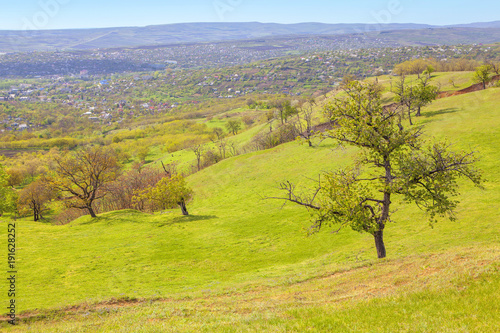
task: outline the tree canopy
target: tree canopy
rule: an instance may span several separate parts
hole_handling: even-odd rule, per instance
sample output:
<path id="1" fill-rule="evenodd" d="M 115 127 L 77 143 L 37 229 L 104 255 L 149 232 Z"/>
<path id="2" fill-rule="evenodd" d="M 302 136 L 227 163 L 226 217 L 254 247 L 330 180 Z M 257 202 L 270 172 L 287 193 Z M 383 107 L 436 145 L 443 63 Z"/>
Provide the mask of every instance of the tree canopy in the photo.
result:
<path id="1" fill-rule="evenodd" d="M 0 216 L 5 212 L 11 211 L 14 209 L 15 193 L 9 185 L 9 180 L 10 176 L 5 170 L 2 164 L 0 164 Z"/>
<path id="2" fill-rule="evenodd" d="M 486 85 L 492 80 L 491 67 L 491 65 L 484 65 L 477 67 L 474 76 L 474 81 L 483 85 L 483 89 L 486 89 Z"/>
<path id="3" fill-rule="evenodd" d="M 178 174 L 171 177 L 163 177 L 155 186 L 151 186 L 144 190 L 138 192 L 136 195 L 134 200 L 148 200 L 151 211 L 172 208 L 178 205 L 181 209 L 183 215 L 189 215 L 186 205 L 187 203 L 192 197 L 193 192 L 187 185 L 185 179 L 182 175 Z"/>
<path id="4" fill-rule="evenodd" d="M 421 128 L 414 126 L 404 126 L 400 112 L 393 108 L 386 108 L 382 105 L 380 91 L 376 86 L 353 81 L 344 87 L 344 95 L 335 99 L 325 107 L 325 112 L 337 126 L 326 134 L 342 145 L 350 145 L 360 149 L 356 163 L 350 167 L 332 172 L 324 173 L 313 196 L 301 197 L 295 193 L 295 186 L 288 182 L 282 184 L 280 188 L 288 193 L 281 198 L 307 207 L 313 215 L 312 232 L 318 231 L 326 224 L 337 225 L 341 228 L 348 227 L 360 232 L 366 232 L 374 236 L 378 258 L 383 258 L 387 255 L 382 233 L 390 220 L 393 196 L 399 195 L 408 203 L 413 203 L 427 212 L 431 223 L 439 216 L 454 219 L 453 212 L 458 202 L 453 198 L 458 194 L 458 178 L 467 178 L 477 185 L 481 184 L 481 172 L 474 167 L 475 157 L 473 152 L 455 152 L 450 149 L 450 145 L 442 142 L 430 143 L 423 138 Z"/>

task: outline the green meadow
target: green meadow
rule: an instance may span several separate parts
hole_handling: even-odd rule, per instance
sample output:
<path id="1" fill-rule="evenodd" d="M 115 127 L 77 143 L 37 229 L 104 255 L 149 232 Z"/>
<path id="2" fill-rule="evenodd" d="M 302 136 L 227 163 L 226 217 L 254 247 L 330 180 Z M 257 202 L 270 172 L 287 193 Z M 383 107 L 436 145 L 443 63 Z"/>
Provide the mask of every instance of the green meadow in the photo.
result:
<path id="1" fill-rule="evenodd" d="M 319 174 L 352 163 L 356 151 L 325 140 L 311 148 L 299 142 L 293 142 L 270 149 L 229 158 L 190 176 L 188 180 L 196 195 L 188 206 L 191 216 L 182 216 L 178 210 L 149 214 L 129 210 L 106 213 L 95 219 L 86 216 L 64 226 L 32 222 L 25 219 L 16 221 L 18 279 L 16 301 L 21 320 L 20 325 L 13 327 L 3 322 L 0 329 L 11 332 L 384 332 L 499 332 L 500 327 L 500 178 L 498 172 L 500 157 L 500 88 L 491 88 L 484 91 L 437 100 L 423 111 L 423 116 L 417 119 L 429 139 L 447 140 L 456 150 L 476 150 L 486 181 L 483 190 L 463 182 L 456 222 L 442 220 L 431 228 L 420 209 L 395 201 L 393 220 L 384 231 L 388 258 L 377 260 L 372 236 L 345 229 L 336 234 L 326 228 L 316 235 L 308 236 L 309 216 L 307 210 L 266 197 L 279 196 L 278 184 L 289 179 L 307 191 Z M 1 248 L 6 248 L 7 221 L 2 221 Z M 256 127 L 233 139 L 247 141 Z M 2 292 L 2 307 L 8 303 L 6 292 Z M 6 278 L 0 287 L 7 291 Z M 163 158 L 169 162 L 171 153 Z"/>

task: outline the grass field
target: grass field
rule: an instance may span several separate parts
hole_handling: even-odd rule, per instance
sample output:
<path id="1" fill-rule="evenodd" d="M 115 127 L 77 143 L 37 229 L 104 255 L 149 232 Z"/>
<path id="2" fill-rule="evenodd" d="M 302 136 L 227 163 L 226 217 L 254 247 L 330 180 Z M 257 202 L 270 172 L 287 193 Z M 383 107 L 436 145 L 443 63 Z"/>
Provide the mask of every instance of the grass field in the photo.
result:
<path id="1" fill-rule="evenodd" d="M 500 155 L 500 89 L 489 90 L 438 100 L 424 111 L 418 122 L 424 124 L 427 137 L 446 138 L 458 149 L 475 149 L 481 158 L 479 165 L 486 177 L 485 189 L 478 189 L 464 183 L 456 222 L 442 221 L 430 229 L 423 213 L 411 206 L 400 205 L 385 233 L 388 259 L 377 260 L 372 236 L 347 230 L 334 235 L 326 230 L 308 238 L 304 230 L 309 225 L 307 211 L 262 197 L 277 195 L 276 185 L 287 178 L 306 186 L 321 172 L 351 163 L 355 151 L 339 149 L 327 141 L 313 148 L 293 142 L 272 149 L 230 158 L 190 176 L 188 180 L 195 192 L 195 199 L 188 207 L 192 216 L 184 217 L 176 210 L 150 215 L 133 211 L 110 212 L 92 220 L 85 216 L 65 226 L 55 226 L 22 220 L 17 222 L 18 284 L 19 293 L 16 301 L 26 320 L 16 327 L 0 326 L 3 330 L 15 332 L 247 332 L 321 332 L 330 331 L 347 332 L 495 332 L 500 330 L 500 291 L 500 177 L 497 172 Z M 3 221 L 1 245 L 5 249 L 7 223 Z M 7 304 L 6 293 L 2 293 L 2 304 Z M 0 288 L 8 289 L 4 281 Z"/>

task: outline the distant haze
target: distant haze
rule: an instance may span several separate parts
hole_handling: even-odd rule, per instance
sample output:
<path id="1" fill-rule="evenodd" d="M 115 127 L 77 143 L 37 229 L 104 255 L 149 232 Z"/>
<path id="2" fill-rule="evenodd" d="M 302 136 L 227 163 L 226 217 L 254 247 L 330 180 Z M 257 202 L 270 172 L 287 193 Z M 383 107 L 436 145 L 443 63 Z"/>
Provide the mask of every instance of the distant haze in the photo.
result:
<path id="1" fill-rule="evenodd" d="M 435 25 L 465 24 L 472 22 L 488 22 L 500 19 L 500 0 L 484 0 L 477 2 L 466 0 L 356 0 L 352 1 L 324 0 L 193 0 L 186 1 L 166 0 L 24 0 L 22 1 L 3 1 L 0 13 L 0 30 L 23 30 L 118 27 L 143 26 L 192 22 L 270 22 L 286 24 L 304 22 L 384 24 L 397 23 L 417 23 Z"/>
<path id="2" fill-rule="evenodd" d="M 234 23 L 193 23 L 162 25 L 144 27 L 58 30 L 20 31 L 0 31 L 0 52 L 71 50 L 80 50 L 102 48 L 114 48 L 167 45 L 172 44 L 209 42 L 261 38 L 271 38 L 279 36 L 328 35 L 355 35 L 367 33 L 389 41 L 410 41 L 414 45 L 429 45 L 461 43 L 491 43 L 500 41 L 500 21 L 495 22 L 479 23 L 454 27 L 442 27 L 418 24 L 389 24 L 385 25 L 349 24 L 333 24 L 311 23 L 292 24 Z"/>

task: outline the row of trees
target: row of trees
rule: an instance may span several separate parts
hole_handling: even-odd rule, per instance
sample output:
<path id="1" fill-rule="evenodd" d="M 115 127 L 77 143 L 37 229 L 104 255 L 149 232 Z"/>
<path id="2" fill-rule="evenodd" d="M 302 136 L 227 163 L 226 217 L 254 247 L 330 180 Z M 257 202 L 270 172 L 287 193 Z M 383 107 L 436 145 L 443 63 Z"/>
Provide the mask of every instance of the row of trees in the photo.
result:
<path id="1" fill-rule="evenodd" d="M 424 59 L 420 58 L 402 62 L 394 67 L 393 72 L 398 75 L 404 75 L 419 74 L 428 69 L 431 68 L 436 71 L 440 72 L 463 71 L 475 71 L 479 66 L 484 65 L 490 67 L 492 71 L 498 75 L 500 72 L 500 60 L 489 60 L 484 63 L 482 63 L 476 60 L 463 58 L 447 60 L 446 61 L 433 59 Z"/>
<path id="2" fill-rule="evenodd" d="M 85 148 L 65 155 L 55 157 L 52 171 L 42 174 L 35 180 L 17 192 L 9 183 L 10 176 L 0 164 L 0 194 L 3 199 L 0 208 L 0 212 L 17 210 L 22 214 L 32 214 L 35 221 L 41 220 L 51 201 L 57 199 L 63 201 L 66 207 L 84 211 L 96 218 L 98 208 L 102 211 L 131 208 L 147 211 L 155 211 L 179 206 L 183 215 L 188 215 L 186 204 L 192 198 L 192 191 L 187 185 L 183 176 L 172 172 L 165 167 L 163 171 L 147 168 L 136 168 L 127 172 L 122 171 L 115 152 L 111 149 L 96 146 Z"/>

